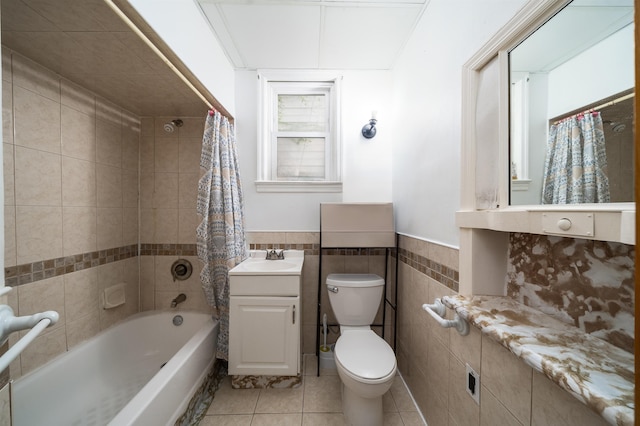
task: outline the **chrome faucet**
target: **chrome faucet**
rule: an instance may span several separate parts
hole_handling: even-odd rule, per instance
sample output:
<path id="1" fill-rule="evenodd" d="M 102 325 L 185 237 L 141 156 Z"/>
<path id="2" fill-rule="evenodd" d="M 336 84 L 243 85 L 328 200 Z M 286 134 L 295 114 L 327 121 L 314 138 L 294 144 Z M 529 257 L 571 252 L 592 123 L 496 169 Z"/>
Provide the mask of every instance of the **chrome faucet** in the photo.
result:
<path id="1" fill-rule="evenodd" d="M 282 260 L 285 258 L 284 255 L 284 249 L 279 252 L 278 252 L 274 249 L 271 250 L 267 250 L 266 259 L 267 260 Z"/>
<path id="2" fill-rule="evenodd" d="M 171 304 L 171 308 L 173 308 L 177 307 L 177 305 L 185 301 L 187 297 L 186 296 L 183 292 L 176 297 L 176 298 L 172 300 Z"/>

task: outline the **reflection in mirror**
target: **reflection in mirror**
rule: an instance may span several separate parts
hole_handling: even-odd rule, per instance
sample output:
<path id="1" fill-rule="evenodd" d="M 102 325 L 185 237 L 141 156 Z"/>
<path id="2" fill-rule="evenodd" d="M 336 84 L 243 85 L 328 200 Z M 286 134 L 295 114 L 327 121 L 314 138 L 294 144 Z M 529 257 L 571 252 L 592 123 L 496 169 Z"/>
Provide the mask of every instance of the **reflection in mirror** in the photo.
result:
<path id="1" fill-rule="evenodd" d="M 633 0 L 574 0 L 509 53 L 510 85 L 510 142 L 511 182 L 510 205 L 563 204 L 634 201 L 633 143 L 634 49 Z"/>

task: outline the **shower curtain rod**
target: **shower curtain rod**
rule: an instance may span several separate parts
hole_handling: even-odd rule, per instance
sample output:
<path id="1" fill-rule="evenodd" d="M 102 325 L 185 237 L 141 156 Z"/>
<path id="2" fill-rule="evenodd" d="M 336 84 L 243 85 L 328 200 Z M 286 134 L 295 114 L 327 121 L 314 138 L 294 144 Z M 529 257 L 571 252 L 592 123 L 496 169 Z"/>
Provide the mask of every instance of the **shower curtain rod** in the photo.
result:
<path id="1" fill-rule="evenodd" d="M 623 101 L 634 97 L 636 93 L 632 92 L 625 95 L 620 96 L 616 98 L 599 105 L 582 110 L 577 110 L 567 114 L 564 114 L 553 119 L 549 121 L 554 125 L 564 120 L 575 115 L 584 114 L 594 112 L 597 110 L 603 109 L 607 107 L 612 106 Z"/>

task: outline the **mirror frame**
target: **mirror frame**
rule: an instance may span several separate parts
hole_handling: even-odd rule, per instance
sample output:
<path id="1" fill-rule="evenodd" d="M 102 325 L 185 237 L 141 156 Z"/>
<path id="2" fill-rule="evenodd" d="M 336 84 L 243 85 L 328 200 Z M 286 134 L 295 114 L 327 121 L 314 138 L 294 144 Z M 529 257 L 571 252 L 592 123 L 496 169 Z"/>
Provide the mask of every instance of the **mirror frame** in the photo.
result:
<path id="1" fill-rule="evenodd" d="M 560 233 L 565 236 L 635 244 L 635 202 L 619 203 L 556 205 L 509 205 L 509 52 L 572 0 L 529 0 L 522 9 L 463 66 L 462 99 L 461 199 L 461 208 L 456 214 L 457 223 L 463 235 L 465 229 L 485 229 L 507 232 L 521 232 L 541 234 L 559 234 L 545 229 L 541 222 L 545 212 L 566 212 L 570 214 L 589 213 L 594 215 L 594 231 L 592 235 Z M 493 60 L 497 60 L 499 88 L 498 99 L 497 140 L 488 140 L 477 133 L 477 106 L 481 73 Z M 476 170 L 480 167 L 475 158 L 480 147 L 499 160 L 497 187 L 489 189 L 496 195 L 488 209 L 485 203 L 479 203 L 476 193 L 481 189 L 486 193 L 486 188 L 480 188 L 476 179 Z"/>

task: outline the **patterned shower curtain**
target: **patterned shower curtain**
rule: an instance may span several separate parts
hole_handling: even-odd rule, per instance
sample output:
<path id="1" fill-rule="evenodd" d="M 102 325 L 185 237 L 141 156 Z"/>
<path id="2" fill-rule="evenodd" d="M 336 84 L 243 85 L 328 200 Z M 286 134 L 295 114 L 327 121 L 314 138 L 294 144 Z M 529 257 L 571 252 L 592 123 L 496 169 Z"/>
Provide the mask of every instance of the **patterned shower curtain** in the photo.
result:
<path id="1" fill-rule="evenodd" d="M 200 276 L 203 289 L 209 304 L 216 309 L 220 326 L 219 331 L 216 358 L 228 360 L 229 293 L 229 282 L 228 271 L 246 258 L 246 244 L 244 228 L 243 197 L 240 180 L 233 125 L 217 111 L 211 111 L 207 116 L 203 139 L 201 160 L 200 164 L 205 174 L 199 179 L 197 210 L 202 219 L 197 229 L 197 254 L 204 264 Z"/>
<path id="2" fill-rule="evenodd" d="M 610 201 L 609 184 L 607 173 L 607 163 L 602 119 L 599 112 L 588 112 L 569 117 L 551 126 L 547 146 L 543 183 L 542 204 L 604 203 Z"/>

